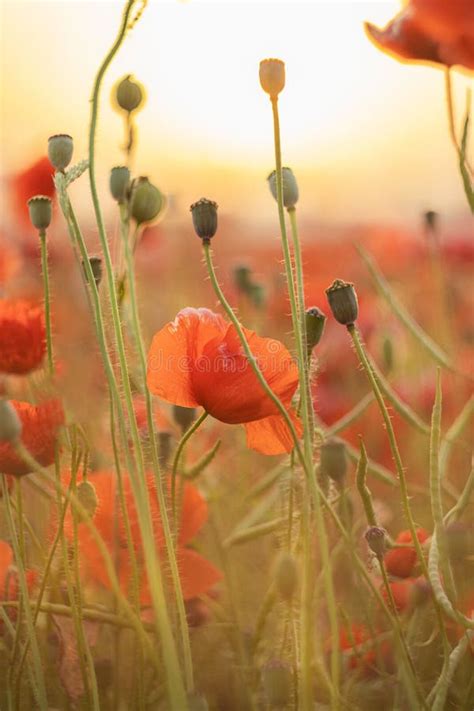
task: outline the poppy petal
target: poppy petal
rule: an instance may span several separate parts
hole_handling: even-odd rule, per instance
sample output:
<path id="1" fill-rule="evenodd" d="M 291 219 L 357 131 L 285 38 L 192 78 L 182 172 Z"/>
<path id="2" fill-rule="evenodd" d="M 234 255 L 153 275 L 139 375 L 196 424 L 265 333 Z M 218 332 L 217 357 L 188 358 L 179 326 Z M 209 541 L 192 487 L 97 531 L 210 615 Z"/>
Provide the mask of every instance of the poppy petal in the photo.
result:
<path id="1" fill-rule="evenodd" d="M 197 488 L 190 484 L 185 484 L 184 488 L 182 504 L 179 538 L 180 543 L 183 545 L 190 541 L 199 531 L 207 520 L 208 514 L 208 510 L 207 503 Z"/>
<path id="2" fill-rule="evenodd" d="M 214 585 L 222 579 L 222 573 L 211 563 L 195 551 L 187 548 L 181 548 L 178 552 L 178 562 L 183 595 L 184 599 L 187 600 L 203 594 L 210 590 Z"/>
<path id="3" fill-rule="evenodd" d="M 294 445 L 294 441 L 290 431 L 282 415 L 275 415 L 244 424 L 247 437 L 247 446 L 263 454 L 272 455 L 287 453 L 292 452 Z M 299 436 L 302 432 L 301 424 L 294 411 L 289 413 Z"/>

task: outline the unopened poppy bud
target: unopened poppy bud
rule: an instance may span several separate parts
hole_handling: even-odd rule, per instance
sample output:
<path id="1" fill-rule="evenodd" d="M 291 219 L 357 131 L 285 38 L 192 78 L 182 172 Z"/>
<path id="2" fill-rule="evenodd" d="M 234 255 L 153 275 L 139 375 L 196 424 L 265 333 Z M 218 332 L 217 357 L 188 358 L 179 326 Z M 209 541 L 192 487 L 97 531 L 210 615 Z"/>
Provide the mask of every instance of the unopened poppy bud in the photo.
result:
<path id="1" fill-rule="evenodd" d="M 285 552 L 280 554 L 276 562 L 274 573 L 275 586 L 278 593 L 283 599 L 288 601 L 291 600 L 297 589 L 298 583 L 298 567 L 294 556 L 287 552 Z"/>
<path id="2" fill-rule="evenodd" d="M 334 317 L 340 324 L 349 326 L 354 324 L 358 316 L 358 305 L 357 296 L 353 284 L 337 278 L 330 287 L 326 291 L 327 298 Z"/>
<path id="3" fill-rule="evenodd" d="M 90 517 L 94 516 L 98 503 L 98 499 L 95 487 L 89 480 L 79 482 L 76 491 L 76 495 L 79 501 L 86 510 Z"/>
<path id="4" fill-rule="evenodd" d="M 290 665 L 281 660 L 271 660 L 265 664 L 262 670 L 262 682 L 265 699 L 268 705 L 271 709 L 278 708 L 286 708 L 290 702 L 292 693 L 293 675 Z"/>
<path id="5" fill-rule="evenodd" d="M 175 421 L 181 428 L 183 432 L 187 431 L 196 418 L 196 409 L 191 407 L 185 407 L 177 405 L 173 405 L 173 416 Z"/>
<path id="6" fill-rule="evenodd" d="M 299 192 L 297 182 L 293 172 L 290 167 L 282 167 L 282 181 L 283 203 L 287 209 L 293 209 L 297 203 L 299 198 Z M 278 201 L 277 186 L 277 177 L 276 172 L 274 169 L 267 178 L 271 193 L 275 200 Z"/>
<path id="7" fill-rule="evenodd" d="M 306 336 L 306 343 L 308 354 L 310 354 L 313 349 L 320 341 L 325 327 L 326 317 L 324 313 L 317 307 L 311 307 L 306 310 L 305 314 Z"/>
<path id="8" fill-rule="evenodd" d="M 89 261 L 96 285 L 98 287 L 102 279 L 103 272 L 102 265 L 102 258 L 99 256 L 89 256 Z M 85 268 L 84 262 L 83 264 L 84 271 L 86 275 L 86 280 L 88 280 L 87 271 Z"/>
<path id="9" fill-rule="evenodd" d="M 436 211 L 431 210 L 424 212 L 424 221 L 426 226 L 428 230 L 435 231 L 438 225 L 439 214 Z"/>
<path id="10" fill-rule="evenodd" d="M 251 269 L 246 265 L 242 264 L 235 267 L 233 273 L 235 283 L 238 290 L 244 293 L 249 293 L 252 285 L 251 274 L 252 274 Z"/>
<path id="11" fill-rule="evenodd" d="M 18 441 L 21 435 L 22 429 L 22 424 L 14 407 L 8 400 L 0 400 L 0 442 L 8 442 L 13 443 Z"/>
<path id="12" fill-rule="evenodd" d="M 112 168 L 110 176 L 110 191 L 113 197 L 118 203 L 122 203 L 126 199 L 128 192 L 130 181 L 130 170 L 125 166 L 119 166 Z"/>
<path id="13" fill-rule="evenodd" d="M 31 222 L 36 229 L 41 230 L 45 230 L 50 226 L 52 215 L 52 202 L 50 198 L 42 195 L 32 197 L 28 201 L 28 209 Z"/>
<path id="14" fill-rule="evenodd" d="M 200 694 L 194 693 L 189 693 L 187 699 L 187 707 L 189 711 L 208 711 L 209 707 L 207 702 L 204 696 Z"/>
<path id="15" fill-rule="evenodd" d="M 376 556 L 380 559 L 384 556 L 386 549 L 386 532 L 383 528 L 376 526 L 372 526 L 368 528 L 365 534 L 365 538 L 369 547 Z"/>
<path id="16" fill-rule="evenodd" d="M 62 172 L 64 171 L 71 161 L 73 153 L 73 139 L 70 135 L 64 134 L 57 134 L 48 138 L 48 156 L 51 163 L 56 170 Z"/>
<path id="17" fill-rule="evenodd" d="M 192 214 L 193 225 L 197 235 L 205 241 L 209 241 L 215 234 L 217 230 L 218 221 L 217 212 L 218 206 L 216 202 L 204 198 L 202 198 L 191 205 L 190 210 Z"/>
<path id="18" fill-rule="evenodd" d="M 144 98 L 144 92 L 141 85 L 129 75 L 121 80 L 116 87 L 115 92 L 115 98 L 117 103 L 120 108 L 129 113 L 130 113 L 138 109 L 142 103 Z"/>
<path id="19" fill-rule="evenodd" d="M 285 65 L 283 61 L 275 58 L 271 58 L 260 61 L 259 76 L 261 86 L 264 91 L 269 94 L 271 99 L 275 99 L 285 86 Z"/>
<path id="20" fill-rule="evenodd" d="M 132 217 L 138 225 L 153 221 L 158 215 L 162 209 L 164 201 L 163 196 L 159 189 L 150 182 L 148 178 L 144 177 L 140 177 L 134 182 L 132 190 L 130 205 L 130 213 Z"/>
<path id="21" fill-rule="evenodd" d="M 343 441 L 337 438 L 327 440 L 321 447 L 320 454 L 320 472 L 323 477 L 328 477 L 336 483 L 340 484 L 344 481 L 347 471 L 347 454 L 345 445 Z"/>

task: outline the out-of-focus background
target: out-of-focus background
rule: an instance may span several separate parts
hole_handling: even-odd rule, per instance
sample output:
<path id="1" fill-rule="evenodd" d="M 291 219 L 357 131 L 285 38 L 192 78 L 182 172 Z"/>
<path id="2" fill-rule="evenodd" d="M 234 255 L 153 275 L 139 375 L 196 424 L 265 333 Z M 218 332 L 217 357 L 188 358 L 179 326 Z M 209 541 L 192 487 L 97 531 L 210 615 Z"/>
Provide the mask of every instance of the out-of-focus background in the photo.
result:
<path id="1" fill-rule="evenodd" d="M 424 209 L 441 211 L 452 227 L 470 220 L 458 173 L 456 157 L 448 136 L 442 70 L 427 66 L 403 65 L 382 54 L 364 37 L 363 20 L 383 25 L 399 10 L 399 2 L 310 2 L 170 0 L 149 0 L 143 17 L 126 40 L 105 81 L 98 136 L 100 174 L 104 187 L 109 167 L 122 162 L 123 124 L 109 103 L 112 85 L 119 77 L 132 72 L 148 89 L 146 109 L 137 116 L 138 145 L 134 161 L 136 171 L 150 176 L 183 209 L 202 194 L 217 199 L 222 213 L 264 221 L 276 219 L 264 177 L 274 167 L 270 102 L 259 87 L 258 60 L 272 55 L 282 58 L 287 64 L 287 86 L 280 98 L 284 163 L 293 166 L 300 184 L 302 217 L 328 224 L 392 222 L 415 225 Z M 2 0 L 1 161 L 3 178 L 24 168 L 45 152 L 47 136 L 62 131 L 74 135 L 76 160 L 86 155 L 90 94 L 94 75 L 118 28 L 123 4 L 117 0 Z M 468 78 L 456 71 L 454 81 L 459 123 L 464 112 Z"/>

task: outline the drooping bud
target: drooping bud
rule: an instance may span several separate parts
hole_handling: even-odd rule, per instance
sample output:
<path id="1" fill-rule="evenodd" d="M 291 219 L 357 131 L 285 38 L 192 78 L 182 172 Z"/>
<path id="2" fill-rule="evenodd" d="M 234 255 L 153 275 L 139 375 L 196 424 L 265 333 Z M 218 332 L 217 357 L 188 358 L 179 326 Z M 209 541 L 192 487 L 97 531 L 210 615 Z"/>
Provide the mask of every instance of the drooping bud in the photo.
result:
<path id="1" fill-rule="evenodd" d="M 13 443 L 17 442 L 20 438 L 22 430 L 22 424 L 16 411 L 10 401 L 0 399 L 0 442 L 8 442 Z"/>
<path id="2" fill-rule="evenodd" d="M 110 191 L 113 197 L 118 203 L 122 203 L 127 198 L 130 181 L 130 171 L 128 167 L 124 166 L 119 166 L 112 168 L 110 175 Z"/>
<path id="3" fill-rule="evenodd" d="M 177 405 L 173 405 L 173 415 L 175 422 L 179 425 L 183 432 L 183 433 L 187 431 L 196 418 L 196 409 L 191 407 L 184 407 Z"/>
<path id="4" fill-rule="evenodd" d="M 368 528 L 365 534 L 365 538 L 369 547 L 372 551 L 377 557 L 379 559 L 383 558 L 386 550 L 386 532 L 383 528 L 376 526 L 372 526 Z"/>
<path id="5" fill-rule="evenodd" d="M 133 184 L 130 203 L 130 213 L 135 222 L 139 225 L 153 221 L 159 214 L 163 207 L 164 202 L 162 194 L 158 188 L 151 183 L 147 177 L 139 177 Z"/>
<path id="6" fill-rule="evenodd" d="M 251 274 L 252 274 L 250 267 L 244 264 L 236 266 L 233 271 L 234 281 L 238 290 L 243 293 L 248 294 L 252 286 Z"/>
<path id="7" fill-rule="evenodd" d="M 45 230 L 48 228 L 51 222 L 52 214 L 52 202 L 50 198 L 42 195 L 32 197 L 27 201 L 30 219 L 34 227 L 40 231 Z"/>
<path id="8" fill-rule="evenodd" d="M 310 354 L 314 347 L 319 344 L 325 327 L 326 317 L 324 313 L 317 307 L 312 307 L 307 309 L 305 315 L 307 353 Z"/>
<path id="9" fill-rule="evenodd" d="M 94 515 L 98 504 L 98 499 L 95 487 L 89 480 L 83 480 L 78 485 L 76 491 L 76 495 L 79 501 L 86 510 L 91 519 Z"/>
<path id="10" fill-rule="evenodd" d="M 282 552 L 279 556 L 275 564 L 274 575 L 275 587 L 278 593 L 283 599 L 287 601 L 291 600 L 297 589 L 298 585 L 298 567 L 294 556 L 287 552 Z"/>
<path id="11" fill-rule="evenodd" d="M 132 75 L 127 75 L 118 83 L 115 89 L 115 98 L 117 103 L 120 108 L 129 113 L 138 110 L 144 99 L 144 91 L 142 85 L 132 78 Z"/>
<path id="12" fill-rule="evenodd" d="M 264 91 L 269 94 L 271 99 L 276 99 L 285 86 L 285 65 L 283 61 L 275 58 L 271 58 L 260 61 L 259 76 L 261 86 Z"/>
<path id="13" fill-rule="evenodd" d="M 290 665 L 281 660 L 271 660 L 265 664 L 262 670 L 262 680 L 264 695 L 269 708 L 286 708 L 290 702 L 292 692 L 293 674 Z"/>
<path id="14" fill-rule="evenodd" d="M 292 169 L 288 167 L 282 167 L 282 181 L 283 203 L 287 209 L 293 209 L 297 204 L 299 197 L 299 192 L 297 182 Z M 275 200 L 278 201 L 277 186 L 277 179 L 276 170 L 274 170 L 268 175 L 267 179 L 271 193 Z"/>
<path id="15" fill-rule="evenodd" d="M 334 317 L 341 325 L 352 326 L 357 319 L 358 315 L 358 305 L 357 296 L 353 284 L 337 278 L 330 287 L 326 291 L 327 298 Z"/>
<path id="16" fill-rule="evenodd" d="M 207 243 L 215 234 L 217 230 L 218 220 L 217 211 L 218 207 L 217 203 L 206 198 L 202 198 L 191 205 L 190 210 L 192 214 L 193 225 L 197 235 Z"/>
<path id="17" fill-rule="evenodd" d="M 89 261 L 96 285 L 98 288 L 102 279 L 103 272 L 102 265 L 102 259 L 100 256 L 96 256 L 92 255 L 94 256 L 89 257 Z M 88 281 L 87 271 L 83 262 L 83 266 L 86 278 L 86 281 Z"/>
<path id="18" fill-rule="evenodd" d="M 62 172 L 64 171 L 71 161 L 73 153 L 73 138 L 67 134 L 57 134 L 48 138 L 48 156 L 51 163 L 56 170 Z"/>
<path id="19" fill-rule="evenodd" d="M 343 483 L 345 479 L 347 471 L 347 455 L 345 443 L 341 440 L 337 438 L 332 438 L 323 443 L 320 450 L 320 472 L 323 477 L 327 477 L 339 485 Z"/>

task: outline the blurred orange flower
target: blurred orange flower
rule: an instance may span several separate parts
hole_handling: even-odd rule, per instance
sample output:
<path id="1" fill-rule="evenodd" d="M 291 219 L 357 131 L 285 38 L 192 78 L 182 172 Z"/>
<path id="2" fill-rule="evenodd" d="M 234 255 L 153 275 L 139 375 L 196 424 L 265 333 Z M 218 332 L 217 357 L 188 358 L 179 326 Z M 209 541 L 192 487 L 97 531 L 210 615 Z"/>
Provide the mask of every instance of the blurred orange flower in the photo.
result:
<path id="1" fill-rule="evenodd" d="M 406 578 L 411 575 L 417 562 L 417 554 L 414 546 L 405 545 L 402 547 L 394 547 L 386 553 L 384 560 L 387 571 L 390 575 L 402 578 Z M 403 544 L 408 544 L 412 543 L 412 536 L 409 530 L 404 530 L 396 537 L 396 543 Z M 421 528 L 417 530 L 417 537 L 421 544 L 428 540 L 430 534 L 424 529 Z"/>
<path id="2" fill-rule="evenodd" d="M 43 195 L 53 198 L 55 192 L 55 188 L 53 180 L 54 173 L 54 169 L 47 157 L 42 157 L 26 169 L 14 176 L 11 180 L 12 199 L 16 217 L 23 223 L 30 224 L 27 202 L 30 198 L 36 195 Z"/>
<path id="3" fill-rule="evenodd" d="M 201 406 L 216 419 L 229 424 L 245 424 L 248 446 L 264 454 L 278 454 L 291 451 L 294 443 L 285 421 L 274 404 L 262 390 L 243 350 L 235 327 L 219 315 L 207 309 L 186 308 L 179 312 L 175 320 L 170 322 L 154 336 L 148 357 L 148 387 L 152 393 L 171 403 L 187 407 Z M 253 331 L 243 329 L 251 350 L 268 384 L 286 407 L 298 428 L 299 424 L 290 402 L 298 385 L 298 373 L 296 364 L 283 344 L 276 340 L 260 337 Z"/>
<path id="4" fill-rule="evenodd" d="M 474 3 L 470 0 L 411 0 L 382 30 L 368 22 L 364 25 L 369 38 L 377 47 L 401 60 L 432 62 L 449 66 L 457 65 L 474 70 Z"/>
<path id="5" fill-rule="evenodd" d="M 208 515 L 207 504 L 197 489 L 189 483 L 183 486 L 182 504 L 177 551 L 178 563 L 184 599 L 192 599 L 206 592 L 221 579 L 221 573 L 211 563 L 187 546 L 200 530 L 206 521 Z M 122 590 L 127 593 L 131 585 L 132 568 L 127 546 L 126 530 L 121 509 L 118 503 L 118 492 L 116 476 L 107 470 L 91 474 L 88 481 L 94 486 L 98 503 L 93 518 L 94 523 L 116 562 L 116 569 Z M 110 589 L 110 582 L 101 553 L 86 523 L 78 523 L 78 539 L 82 570 L 86 578 L 105 587 Z M 123 477 L 124 493 L 131 531 L 131 535 L 140 572 L 144 564 L 139 520 L 129 477 L 125 473 Z M 165 557 L 166 553 L 159 506 L 153 474 L 148 474 L 146 480 L 149 494 L 151 514 L 153 522 L 156 548 L 159 555 Z M 147 607 L 151 600 L 146 574 L 141 571 L 140 590 L 140 603 Z M 67 537 L 72 540 L 74 534 L 70 513 L 65 521 L 65 532 Z M 70 477 L 69 473 L 64 476 L 66 483 Z"/>
<path id="6" fill-rule="evenodd" d="M 22 432 L 21 439 L 23 444 L 37 462 L 44 466 L 48 466 L 54 462 L 55 446 L 59 430 L 64 423 L 64 414 L 61 402 L 57 399 L 49 399 L 37 405 L 33 405 L 29 403 L 20 401 L 11 401 L 20 419 L 22 426 Z M 16 453 L 11 444 L 7 442 L 0 442 L 0 473 L 20 476 L 30 473 L 30 469 Z"/>
<path id="7" fill-rule="evenodd" d="M 44 356 L 46 347 L 43 308 L 39 305 L 26 300 L 10 300 L 0 299 L 0 372 L 22 375 L 29 372 L 40 366 Z"/>

